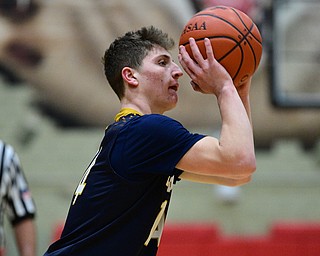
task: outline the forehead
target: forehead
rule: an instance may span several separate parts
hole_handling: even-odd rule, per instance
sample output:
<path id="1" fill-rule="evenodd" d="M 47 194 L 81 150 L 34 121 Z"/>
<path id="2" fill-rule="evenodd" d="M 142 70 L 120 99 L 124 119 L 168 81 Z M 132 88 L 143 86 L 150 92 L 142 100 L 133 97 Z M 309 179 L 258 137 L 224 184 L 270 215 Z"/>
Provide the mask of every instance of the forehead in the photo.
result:
<path id="1" fill-rule="evenodd" d="M 160 46 L 156 45 L 149 51 L 145 58 L 145 59 L 152 60 L 162 57 L 169 59 L 171 59 L 172 58 L 170 53 L 167 50 Z"/>

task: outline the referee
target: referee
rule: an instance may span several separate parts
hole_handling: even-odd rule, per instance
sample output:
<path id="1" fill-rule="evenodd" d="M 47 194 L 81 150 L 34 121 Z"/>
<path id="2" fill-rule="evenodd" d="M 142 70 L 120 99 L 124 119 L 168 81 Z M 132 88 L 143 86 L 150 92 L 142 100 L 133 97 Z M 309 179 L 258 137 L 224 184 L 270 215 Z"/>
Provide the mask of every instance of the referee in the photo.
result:
<path id="1" fill-rule="evenodd" d="M 36 209 L 25 177 L 18 156 L 11 145 L 9 145 L 0 140 L 0 256 L 6 255 L 5 250 L 5 242 L 3 222 L 4 222 L 4 215 L 7 215 L 14 231 L 16 242 L 20 256 L 36 256 L 36 232 L 34 220 Z"/>

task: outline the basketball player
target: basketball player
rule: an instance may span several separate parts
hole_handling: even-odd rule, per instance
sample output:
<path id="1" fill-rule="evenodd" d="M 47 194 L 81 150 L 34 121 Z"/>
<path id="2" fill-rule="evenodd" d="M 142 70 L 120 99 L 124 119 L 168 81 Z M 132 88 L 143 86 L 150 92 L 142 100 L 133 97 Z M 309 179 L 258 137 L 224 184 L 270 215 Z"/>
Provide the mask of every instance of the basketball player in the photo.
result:
<path id="1" fill-rule="evenodd" d="M 23 172 L 18 156 L 11 145 L 6 144 L 0 140 L 0 256 L 5 256 L 5 244 L 3 226 L 4 216 L 6 212 L 12 225 L 14 232 L 19 254 L 21 256 L 36 256 L 36 230 L 34 220 L 36 209 Z"/>
<path id="2" fill-rule="evenodd" d="M 127 33 L 113 42 L 105 53 L 104 60 L 105 74 L 111 86 L 120 100 L 121 110 L 115 117 L 115 122 L 108 126 L 100 147 L 84 174 L 74 194 L 61 238 L 50 246 L 45 255 L 80 255 L 152 256 L 156 255 L 174 183 L 181 179 L 234 186 L 247 183 L 255 169 L 255 159 L 253 137 L 250 120 L 249 95 L 249 83 L 236 90 L 228 73 L 214 58 L 210 43 L 206 40 L 207 59 L 202 58 L 194 40 L 189 40 L 197 62 L 192 61 L 184 47 L 180 48 L 179 60 L 182 66 L 190 77 L 195 91 L 216 95 L 222 118 L 221 139 L 203 135 L 190 133 L 178 122 L 162 114 L 176 106 L 178 99 L 179 79 L 183 74 L 168 51 L 174 46 L 174 42 L 163 32 L 151 26 Z M 208 108 L 203 111 L 213 111 Z"/>

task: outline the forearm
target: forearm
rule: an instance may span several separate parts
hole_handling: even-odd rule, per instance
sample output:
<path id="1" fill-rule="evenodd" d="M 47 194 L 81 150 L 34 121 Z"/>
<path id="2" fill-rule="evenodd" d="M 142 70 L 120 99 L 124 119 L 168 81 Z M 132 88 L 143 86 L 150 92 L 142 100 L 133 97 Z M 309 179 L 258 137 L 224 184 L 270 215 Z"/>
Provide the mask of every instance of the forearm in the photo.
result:
<path id="1" fill-rule="evenodd" d="M 250 83 L 247 83 L 239 88 L 235 87 L 230 76 L 220 63 L 214 57 L 210 41 L 206 38 L 204 41 L 206 49 L 207 59 L 203 59 L 194 39 L 190 38 L 189 42 L 195 61 L 192 60 L 186 51 L 185 47 L 180 46 L 180 51 L 179 60 L 182 66 L 192 80 L 192 85 L 194 90 L 206 94 L 214 94 L 217 99 L 222 121 L 221 131 L 219 139 L 208 136 L 197 142 L 184 156 L 177 165 L 178 168 L 187 172 L 215 177 L 221 177 L 225 179 L 245 179 L 253 173 L 256 167 L 251 119 L 250 107 L 247 95 L 249 91 Z"/>
<path id="2" fill-rule="evenodd" d="M 237 88 L 239 96 L 245 108 L 249 119 L 252 126 L 252 124 L 251 109 L 249 93 L 251 85 L 251 77 L 244 85 L 238 88 Z"/>
<path id="3" fill-rule="evenodd" d="M 228 186 L 234 187 L 235 186 L 240 186 L 245 184 L 251 181 L 251 175 L 245 177 L 237 178 L 226 178 L 217 176 L 213 176 L 201 175 L 188 172 L 184 172 L 180 175 L 179 179 L 180 178 L 183 180 L 195 182 L 200 183 L 212 184 Z"/>
<path id="4" fill-rule="evenodd" d="M 216 138 L 207 136 L 197 142 L 193 146 L 183 157 L 177 164 L 177 168 L 189 173 L 222 178 L 219 182 L 225 179 L 237 180 L 246 179 L 253 173 L 256 167 L 252 129 L 246 110 L 238 94 L 232 84 L 225 91 L 220 93 L 218 98 L 218 102 L 221 113 L 222 123 L 220 138 Z"/>
<path id="5" fill-rule="evenodd" d="M 235 89 L 228 88 L 218 96 L 218 102 L 220 110 L 222 121 L 221 134 L 219 140 L 220 149 L 222 154 L 226 157 L 225 161 L 237 161 L 241 160 L 245 161 L 247 160 L 251 161 L 254 154 L 254 149 L 253 134 L 252 130 L 251 121 L 247 113 L 250 108 L 246 108 Z"/>
<path id="6" fill-rule="evenodd" d="M 35 256 L 36 254 L 36 229 L 34 223 L 32 219 L 26 219 L 16 225 L 15 224 L 14 231 L 17 245 L 19 253 L 20 256 Z"/>

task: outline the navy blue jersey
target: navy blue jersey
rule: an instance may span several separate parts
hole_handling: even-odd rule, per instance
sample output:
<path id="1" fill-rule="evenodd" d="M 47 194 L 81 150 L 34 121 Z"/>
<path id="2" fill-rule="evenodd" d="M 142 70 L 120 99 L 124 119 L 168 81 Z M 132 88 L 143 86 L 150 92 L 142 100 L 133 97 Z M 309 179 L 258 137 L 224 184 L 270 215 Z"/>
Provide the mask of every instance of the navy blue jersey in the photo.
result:
<path id="1" fill-rule="evenodd" d="M 98 255 L 123 256 L 149 256 L 156 255 L 164 223 L 170 200 L 171 193 L 174 182 L 182 172 L 174 167 L 186 152 L 203 136 L 189 132 L 177 121 L 162 115 L 151 114 L 140 116 L 129 116 L 114 123 L 107 128 L 99 150 L 84 174 L 74 194 L 61 238 L 50 246 L 45 255 L 49 256 L 58 255 L 79 256 Z"/>

